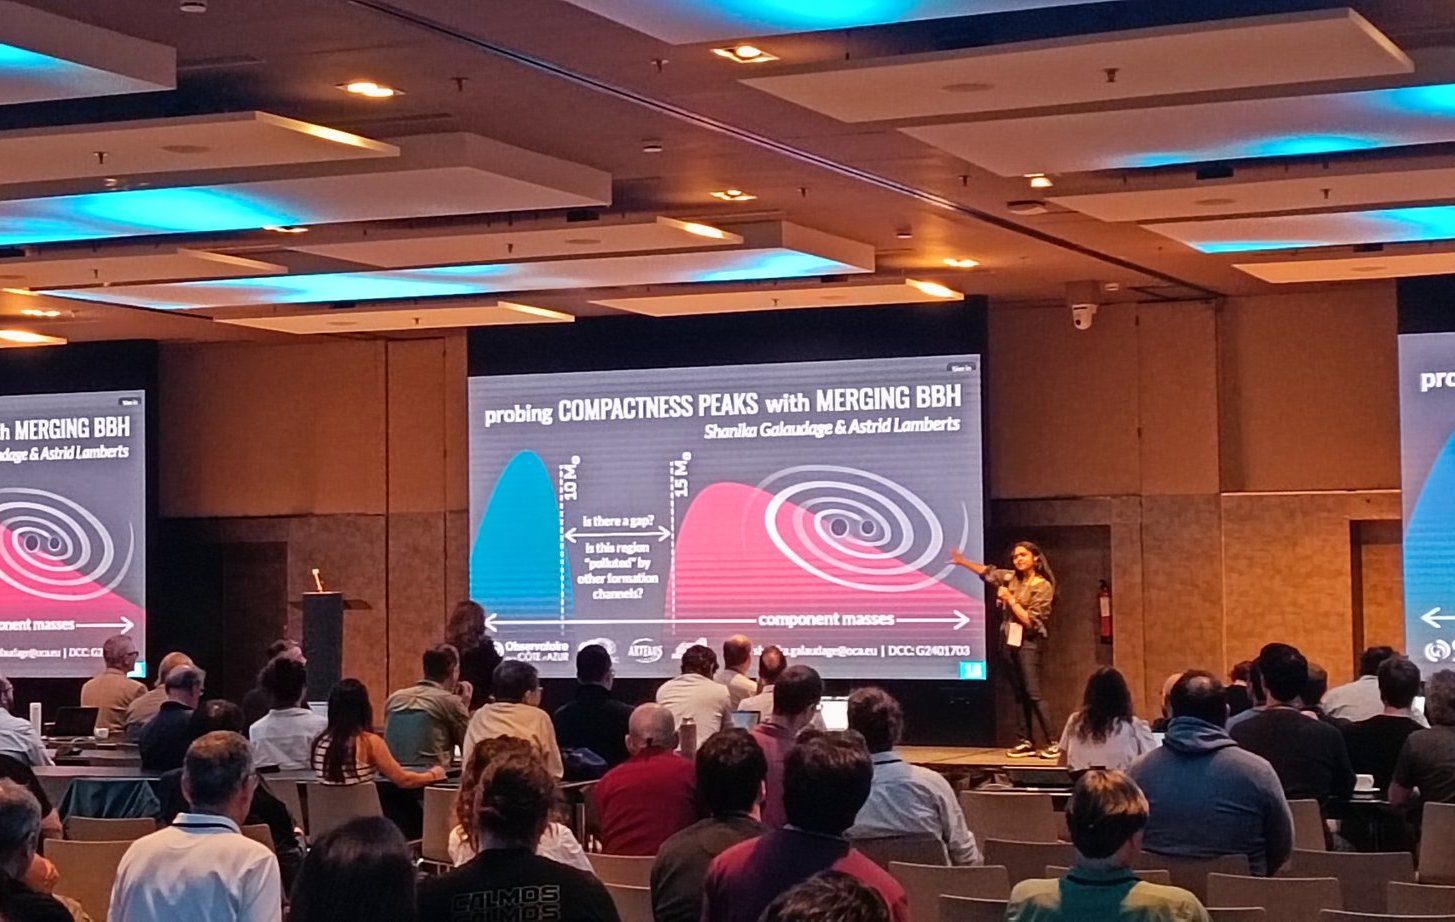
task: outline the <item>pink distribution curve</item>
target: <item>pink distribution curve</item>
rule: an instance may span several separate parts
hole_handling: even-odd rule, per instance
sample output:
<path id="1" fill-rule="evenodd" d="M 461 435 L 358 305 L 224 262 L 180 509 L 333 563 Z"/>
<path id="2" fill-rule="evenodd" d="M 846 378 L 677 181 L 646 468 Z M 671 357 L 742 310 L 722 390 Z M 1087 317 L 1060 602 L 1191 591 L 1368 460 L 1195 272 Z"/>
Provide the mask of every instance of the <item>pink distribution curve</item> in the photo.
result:
<path id="1" fill-rule="evenodd" d="M 25 576 L 10 569 L 3 557 L 0 557 L 0 571 L 4 571 L 6 578 L 0 579 L 0 617 L 54 619 L 84 619 L 83 623 L 106 621 L 125 616 L 140 623 L 143 613 L 137 605 L 112 591 L 107 591 L 97 597 L 83 601 L 67 601 L 37 597 L 12 585 L 10 580 L 27 583 Z M 101 585 L 89 580 L 83 580 L 68 585 L 60 590 L 40 584 L 34 584 L 37 590 L 82 596 L 93 594 L 101 590 Z M 12 548 L 15 537 L 7 529 L 0 527 L 0 540 Z M 55 578 L 68 580 L 77 577 L 76 571 L 60 570 L 50 574 Z"/>

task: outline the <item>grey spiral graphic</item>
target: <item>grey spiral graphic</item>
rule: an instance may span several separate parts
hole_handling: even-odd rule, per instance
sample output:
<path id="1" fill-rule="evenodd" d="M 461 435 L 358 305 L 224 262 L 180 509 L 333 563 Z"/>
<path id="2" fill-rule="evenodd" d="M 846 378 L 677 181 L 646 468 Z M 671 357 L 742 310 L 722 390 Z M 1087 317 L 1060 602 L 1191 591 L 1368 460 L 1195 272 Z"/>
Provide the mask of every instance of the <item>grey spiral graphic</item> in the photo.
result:
<path id="1" fill-rule="evenodd" d="M 822 579 L 852 589 L 883 593 L 910 592 L 937 584 L 954 568 L 947 564 L 930 573 L 923 568 L 943 561 L 946 555 L 945 532 L 937 515 L 922 498 L 897 482 L 876 473 L 852 467 L 831 465 L 802 465 L 782 469 L 759 482 L 759 488 L 773 493 L 763 516 L 766 529 L 777 550 L 802 569 Z M 964 546 L 969 534 L 969 515 L 962 503 L 963 522 L 958 546 Z M 914 573 L 921 577 L 913 581 L 885 583 L 874 578 L 901 577 Z"/>
<path id="2" fill-rule="evenodd" d="M 6 535 L 0 542 L 0 581 L 36 598 L 65 602 L 81 602 L 101 597 L 112 591 L 126 576 L 133 558 L 136 536 L 128 524 L 124 555 L 119 553 L 111 533 L 95 514 L 80 504 L 60 494 L 34 488 L 0 487 L 0 525 Z"/>

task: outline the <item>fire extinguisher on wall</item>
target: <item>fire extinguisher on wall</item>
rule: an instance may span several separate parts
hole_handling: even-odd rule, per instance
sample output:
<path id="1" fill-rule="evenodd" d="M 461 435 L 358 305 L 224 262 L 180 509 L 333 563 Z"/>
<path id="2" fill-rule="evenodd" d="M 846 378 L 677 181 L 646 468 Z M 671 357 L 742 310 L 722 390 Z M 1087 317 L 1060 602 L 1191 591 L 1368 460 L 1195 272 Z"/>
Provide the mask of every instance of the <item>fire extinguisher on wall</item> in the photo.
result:
<path id="1" fill-rule="evenodd" d="M 1111 644 L 1113 640 L 1113 630 L 1112 599 L 1110 587 L 1106 581 L 1102 579 L 1098 593 L 1099 619 L 1099 639 L 1101 643 Z"/>

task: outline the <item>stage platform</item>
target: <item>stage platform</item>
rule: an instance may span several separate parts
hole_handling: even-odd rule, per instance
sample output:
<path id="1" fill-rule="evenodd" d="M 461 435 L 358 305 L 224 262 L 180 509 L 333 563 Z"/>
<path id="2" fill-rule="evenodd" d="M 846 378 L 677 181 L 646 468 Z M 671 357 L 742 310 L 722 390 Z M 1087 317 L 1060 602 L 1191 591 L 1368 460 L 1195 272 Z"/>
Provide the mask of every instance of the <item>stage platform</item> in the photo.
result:
<path id="1" fill-rule="evenodd" d="M 910 763 L 940 770 L 959 768 L 995 769 L 1006 767 L 1055 767 L 1056 760 L 1036 757 L 1013 759 L 1008 758 L 1004 747 L 950 747 L 928 746 L 900 746 L 895 749 Z"/>

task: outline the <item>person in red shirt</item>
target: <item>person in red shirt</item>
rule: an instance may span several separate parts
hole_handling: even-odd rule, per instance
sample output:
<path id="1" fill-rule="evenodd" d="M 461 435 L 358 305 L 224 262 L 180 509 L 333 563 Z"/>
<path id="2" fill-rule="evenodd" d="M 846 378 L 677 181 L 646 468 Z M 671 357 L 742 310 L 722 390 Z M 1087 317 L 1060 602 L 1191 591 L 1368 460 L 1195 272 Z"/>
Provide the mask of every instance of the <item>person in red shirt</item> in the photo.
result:
<path id="1" fill-rule="evenodd" d="M 767 828 L 778 828 L 787 823 L 783 800 L 783 771 L 784 761 L 801 731 L 813 721 L 823 694 L 823 682 L 816 670 L 804 665 L 795 665 L 785 670 L 775 683 L 772 714 L 753 728 L 752 734 L 767 758 L 768 770 L 762 814 L 762 823 Z"/>
<path id="2" fill-rule="evenodd" d="M 696 822 L 702 815 L 697 795 L 694 763 L 675 752 L 678 742 L 672 713 L 662 705 L 642 704 L 632 712 L 626 742 L 630 757 L 626 762 L 610 770 L 595 787 L 593 794 L 600 823 L 603 852 L 618 855 L 653 856 L 667 838 Z"/>
<path id="3" fill-rule="evenodd" d="M 863 737 L 853 731 L 826 733 L 811 731 L 790 750 L 784 763 L 783 790 L 788 825 L 728 848 L 710 864 L 705 884 L 702 922 L 756 922 L 776 897 L 815 874 L 829 869 L 846 873 L 878 892 L 889 908 L 892 922 L 909 922 L 909 910 L 905 890 L 890 874 L 853 847 L 842 834 L 853 824 L 870 791 L 873 774 L 872 761 Z"/>

